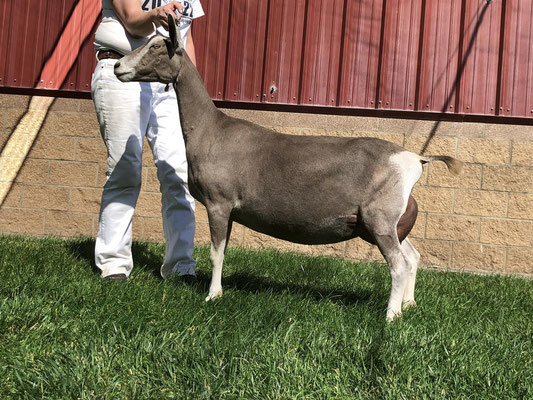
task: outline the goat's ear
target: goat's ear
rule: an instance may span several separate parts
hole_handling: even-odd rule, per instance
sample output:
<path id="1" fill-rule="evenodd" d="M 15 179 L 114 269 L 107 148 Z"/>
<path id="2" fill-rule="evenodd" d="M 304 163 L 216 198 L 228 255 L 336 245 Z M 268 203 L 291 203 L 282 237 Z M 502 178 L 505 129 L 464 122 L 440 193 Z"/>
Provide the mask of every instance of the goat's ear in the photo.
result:
<path id="1" fill-rule="evenodd" d="M 178 53 L 181 47 L 182 47 L 181 42 L 182 42 L 180 37 L 178 36 L 180 35 L 177 26 L 175 18 L 170 14 L 167 15 L 169 31 L 170 38 L 174 53 Z"/>

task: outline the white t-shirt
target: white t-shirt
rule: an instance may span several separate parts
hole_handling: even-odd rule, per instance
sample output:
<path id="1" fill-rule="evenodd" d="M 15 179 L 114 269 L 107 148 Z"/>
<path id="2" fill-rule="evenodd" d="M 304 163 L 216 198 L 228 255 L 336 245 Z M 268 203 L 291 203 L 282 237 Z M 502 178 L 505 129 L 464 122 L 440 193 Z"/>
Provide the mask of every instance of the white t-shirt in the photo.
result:
<path id="1" fill-rule="evenodd" d="M 95 51 L 106 50 L 114 50 L 122 54 L 127 54 L 138 47 L 142 46 L 149 38 L 134 38 L 127 32 L 122 23 L 115 13 L 110 0 L 102 0 L 102 20 L 95 34 L 95 41 L 94 43 Z M 184 6 L 183 13 L 179 22 L 179 30 L 185 46 L 187 35 L 193 19 L 200 17 L 205 15 L 200 0 L 176 0 Z M 147 11 L 168 3 L 172 0 L 139 0 L 143 11 Z M 158 31 L 168 36 L 167 31 L 160 27 Z"/>

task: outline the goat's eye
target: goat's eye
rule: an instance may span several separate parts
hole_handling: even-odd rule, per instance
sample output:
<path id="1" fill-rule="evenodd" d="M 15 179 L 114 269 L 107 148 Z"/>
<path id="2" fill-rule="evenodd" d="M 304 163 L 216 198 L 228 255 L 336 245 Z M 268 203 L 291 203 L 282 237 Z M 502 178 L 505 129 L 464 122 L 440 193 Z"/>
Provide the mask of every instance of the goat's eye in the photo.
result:
<path id="1" fill-rule="evenodd" d="M 162 47 L 161 46 L 160 44 L 153 44 L 152 46 L 151 44 L 151 49 L 155 49 L 156 50 Z"/>

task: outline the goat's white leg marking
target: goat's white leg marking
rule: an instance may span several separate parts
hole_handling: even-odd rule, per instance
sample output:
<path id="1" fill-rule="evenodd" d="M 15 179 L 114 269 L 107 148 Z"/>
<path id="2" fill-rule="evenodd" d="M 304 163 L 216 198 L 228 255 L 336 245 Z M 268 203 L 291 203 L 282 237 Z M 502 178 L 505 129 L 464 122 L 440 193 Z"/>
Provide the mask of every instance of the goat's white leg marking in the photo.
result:
<path id="1" fill-rule="evenodd" d="M 390 223 L 383 214 L 378 219 L 373 222 L 372 230 L 378 246 L 381 252 L 389 266 L 392 283 L 391 284 L 391 291 L 386 314 L 387 321 L 391 321 L 402 315 L 402 302 L 408 281 L 408 268 L 407 261 L 403 253 L 396 231 L 395 224 Z M 377 234 L 387 226 L 394 228 L 388 233 Z M 377 216 L 382 213 L 380 212 L 373 215 Z"/>
<path id="2" fill-rule="evenodd" d="M 387 320 L 391 321 L 402 314 L 401 310 L 403 297 L 408 281 L 408 267 L 404 256 L 398 246 L 389 251 L 389 254 L 385 257 L 390 267 L 390 273 L 392 281 L 391 288 L 391 292 L 388 304 L 386 316 Z"/>
<path id="3" fill-rule="evenodd" d="M 222 296 L 222 286 L 221 282 L 222 272 L 222 268 L 224 257 L 224 253 L 226 242 L 226 240 L 223 240 L 217 244 L 211 243 L 210 258 L 211 263 L 212 267 L 212 276 L 210 286 L 209 293 L 205 300 L 206 302 L 220 297 Z"/>
<path id="4" fill-rule="evenodd" d="M 415 289 L 416 275 L 420 258 L 420 254 L 414 247 L 407 237 L 405 238 L 401 246 L 403 252 L 408 264 L 407 284 L 405 290 L 403 297 L 403 301 L 402 308 L 405 309 L 416 306 L 414 294 Z"/>
<path id="5" fill-rule="evenodd" d="M 229 212 L 219 207 L 207 207 L 211 238 L 211 244 L 210 259 L 212 267 L 212 275 L 209 293 L 205 300 L 208 301 L 222 296 L 222 282 L 221 284 L 223 262 L 226 248 L 231 231 L 231 222 L 229 218 Z"/>

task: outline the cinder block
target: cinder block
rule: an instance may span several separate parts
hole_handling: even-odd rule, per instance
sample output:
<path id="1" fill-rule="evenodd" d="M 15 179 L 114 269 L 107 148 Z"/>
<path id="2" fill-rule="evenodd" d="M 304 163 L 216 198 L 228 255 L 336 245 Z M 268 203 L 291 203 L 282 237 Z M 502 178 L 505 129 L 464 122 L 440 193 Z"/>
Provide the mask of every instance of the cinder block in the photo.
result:
<path id="1" fill-rule="evenodd" d="M 10 108 L 27 110 L 31 97 L 26 95 L 4 94 L 0 94 L 0 108 L 5 108 L 10 109 Z"/>
<path id="2" fill-rule="evenodd" d="M 507 194 L 503 192 L 495 192 L 475 190 L 456 190 L 454 206 L 454 213 L 466 215 L 481 216 L 506 217 L 507 213 Z"/>
<path id="3" fill-rule="evenodd" d="M 529 219 L 533 220 L 533 194 L 517 193 L 509 193 L 509 204 L 508 217 L 510 218 Z"/>
<path id="4" fill-rule="evenodd" d="M 533 166 L 533 140 L 528 142 L 513 142 L 512 147 L 512 164 L 520 166 Z"/>
<path id="5" fill-rule="evenodd" d="M 91 164 L 74 162 L 56 161 L 50 161 L 49 184 L 68 186 L 91 187 L 97 187 L 97 178 L 98 168 L 97 164 Z"/>
<path id="6" fill-rule="evenodd" d="M 420 211 L 434 212 L 439 213 L 451 213 L 453 201 L 453 189 L 436 187 L 420 186 L 416 186 L 413 191 L 413 196 L 416 200 Z"/>
<path id="7" fill-rule="evenodd" d="M 157 167 L 144 167 L 143 170 L 143 176 L 144 174 L 142 190 L 145 192 L 149 192 L 160 193 L 160 184 L 157 175 Z"/>
<path id="8" fill-rule="evenodd" d="M 80 99 L 79 106 L 79 111 L 87 114 L 96 116 L 96 113 L 94 105 L 92 99 Z"/>
<path id="9" fill-rule="evenodd" d="M 431 186 L 461 188 L 468 188 L 477 189 L 481 188 L 482 167 L 480 165 L 470 164 L 465 164 L 461 174 L 457 176 L 450 173 L 444 163 L 438 162 L 432 162 L 423 169 L 428 169 L 428 184 Z"/>
<path id="10" fill-rule="evenodd" d="M 162 216 L 156 217 L 140 217 L 137 225 L 142 226 L 142 240 L 145 240 L 159 242 L 164 242 L 164 237 L 162 223 Z"/>
<path id="11" fill-rule="evenodd" d="M 107 171 L 107 163 L 100 163 L 98 164 L 97 183 L 97 187 L 98 187 L 102 188 L 105 184 L 107 180 L 106 169 Z"/>
<path id="12" fill-rule="evenodd" d="M 96 113 L 62 112 L 49 112 L 39 134 L 43 136 L 84 137 L 100 137 L 99 125 L 97 120 Z"/>
<path id="13" fill-rule="evenodd" d="M 457 145 L 457 138 L 453 137 L 439 137 L 435 136 L 428 141 L 428 136 L 416 136 L 406 136 L 404 147 L 408 150 L 420 154 L 427 142 L 427 147 L 423 154 L 430 155 L 442 155 L 455 156 Z"/>
<path id="14" fill-rule="evenodd" d="M 50 107 L 48 112 L 79 112 L 79 107 L 80 99 L 70 98 L 66 98 L 56 97 Z"/>
<path id="15" fill-rule="evenodd" d="M 41 184 L 48 183 L 50 161 L 46 160 L 37 160 L 26 158 L 21 168 L 16 176 L 15 181 L 19 183 L 30 183 Z"/>
<path id="16" fill-rule="evenodd" d="M 208 223 L 208 217 L 206 208 L 200 203 L 197 201 L 195 201 L 195 218 L 197 222 L 203 222 Z"/>
<path id="17" fill-rule="evenodd" d="M 274 131 L 280 133 L 294 135 L 303 135 L 306 129 L 302 128 L 294 128 L 276 127 L 269 127 Z"/>
<path id="18" fill-rule="evenodd" d="M 152 167 L 155 165 L 152 152 L 150 147 L 147 142 L 146 137 L 143 141 L 142 165 L 145 167 Z"/>
<path id="19" fill-rule="evenodd" d="M 342 130 L 350 132 L 376 132 L 379 122 L 378 118 L 357 116 L 333 115 L 326 115 L 327 123 L 328 128 L 335 130 Z M 404 135 L 400 134 L 402 136 Z"/>
<path id="20" fill-rule="evenodd" d="M 2 118 L 0 122 L 0 132 L 6 134 L 6 138 L 14 131 L 21 119 L 26 113 L 26 109 L 19 109 L 13 108 L 15 109 L 3 109 Z"/>
<path id="21" fill-rule="evenodd" d="M 58 136 L 45 136 L 39 134 L 35 141 L 31 150 L 28 156 L 31 158 L 40 159 L 65 160 L 75 160 L 75 138 Z"/>
<path id="22" fill-rule="evenodd" d="M 377 246 L 371 244 L 359 238 L 355 238 L 346 242 L 346 247 L 345 258 L 356 261 L 372 261 L 385 262 L 385 261 Z"/>
<path id="23" fill-rule="evenodd" d="M 19 207 L 21 202 L 22 192 L 23 185 L 21 184 L 6 182 L 0 182 L 0 193 L 8 189 L 8 190 L 4 199 L 2 203 L 0 197 L 0 206 L 5 207 Z M 1 226 L 0 231 L 1 233 Z"/>
<path id="24" fill-rule="evenodd" d="M 326 136 L 347 137 L 351 137 L 351 133 L 350 131 L 342 130 L 322 129 L 318 129 L 302 128 L 301 131 L 302 135 L 307 136 Z"/>
<path id="25" fill-rule="evenodd" d="M 476 243 L 469 243 L 453 242 L 453 248 L 452 265 L 457 268 L 462 268 L 468 270 L 474 270 L 496 272 L 503 272 L 505 267 L 505 248 L 502 246 L 495 246 Z"/>
<path id="26" fill-rule="evenodd" d="M 202 245 L 210 244 L 210 234 L 209 227 L 208 223 L 204 222 L 198 222 L 198 220 L 196 224 L 195 235 L 195 244 Z M 234 242 L 230 240 L 230 244 L 231 246 Z"/>
<path id="27" fill-rule="evenodd" d="M 236 118 L 238 118 L 255 123 L 262 126 L 280 126 L 279 119 L 279 115 L 282 113 L 268 111 L 258 110 L 229 109 L 221 109 L 221 111 L 230 116 Z M 298 119 L 296 115 L 291 120 L 292 124 L 288 125 L 283 123 L 284 126 L 294 126 L 296 127 L 301 126 L 296 123 Z"/>
<path id="28" fill-rule="evenodd" d="M 454 136 L 474 138 L 481 138 L 485 136 L 485 132 L 487 124 L 486 123 L 466 122 L 461 122 L 457 125 L 462 127 L 462 129 L 459 129 L 454 133 L 451 134 Z"/>
<path id="29" fill-rule="evenodd" d="M 377 130 L 381 132 L 400 133 L 404 134 L 407 136 L 420 136 L 425 138 L 424 141 L 432 134 L 433 138 L 447 136 L 456 136 L 462 132 L 462 123 L 443 121 L 433 121 L 409 119 L 378 118 L 378 123 Z"/>
<path id="30" fill-rule="evenodd" d="M 107 151 L 104 143 L 101 138 L 78 138 L 76 144 L 76 160 L 84 162 L 90 162 L 105 163 L 107 159 Z"/>
<path id="31" fill-rule="evenodd" d="M 480 139 L 475 139 L 461 138 L 459 141 L 459 145 L 457 157 L 465 162 L 489 164 L 508 164 L 510 160 L 510 141 L 506 140 Z"/>
<path id="32" fill-rule="evenodd" d="M 266 114 L 262 117 L 264 121 L 264 125 L 290 127 L 308 128 L 319 129 L 330 129 L 328 118 L 325 115 L 313 113 L 303 113 L 281 112 L 271 113 L 273 112 L 266 112 Z"/>
<path id="33" fill-rule="evenodd" d="M 533 126 L 522 125 L 500 124 L 486 124 L 485 129 L 485 136 L 490 138 L 497 139 L 505 139 L 519 141 L 526 141 L 530 140 L 533 136 Z"/>
<path id="34" fill-rule="evenodd" d="M 425 233 L 426 223 L 427 213 L 423 212 L 419 212 L 414 226 L 409 234 L 409 238 L 423 238 L 425 237 Z"/>
<path id="35" fill-rule="evenodd" d="M 424 240 L 413 238 L 410 240 L 414 247 L 418 250 L 421 255 L 420 265 L 425 266 L 430 266 L 449 267 L 451 258 L 452 250 L 451 241 L 441 240 Z"/>
<path id="36" fill-rule="evenodd" d="M 416 120 L 412 131 L 407 132 L 405 134 L 425 136 L 427 139 L 431 134 L 434 138 L 448 136 L 457 137 L 462 136 L 467 128 L 468 128 L 469 135 L 479 134 L 479 127 L 475 126 L 475 124 L 467 124 L 459 122 L 447 121 L 432 121 Z"/>
<path id="37" fill-rule="evenodd" d="M 521 167 L 491 166 L 483 166 L 483 181 L 482 188 L 486 190 L 514 191 L 515 192 L 533 192 L 533 169 Z"/>
<path id="38" fill-rule="evenodd" d="M 154 217 L 161 216 L 161 193 L 152 193 L 142 192 L 139 197 L 135 210 L 135 215 L 142 217 Z"/>
<path id="39" fill-rule="evenodd" d="M 32 210 L 18 209 L 3 207 L 0 210 L 0 227 L 2 233 L 25 234 L 42 235 L 44 232 L 44 220 L 45 210 Z"/>
<path id="40" fill-rule="evenodd" d="M 68 210 L 69 198 L 69 189 L 62 187 L 46 185 L 24 185 L 21 207 L 39 210 L 53 210 L 64 211 Z"/>
<path id="41" fill-rule="evenodd" d="M 229 245 L 234 246 L 243 246 L 245 234 L 245 231 L 249 229 L 240 224 L 234 222 L 232 225 L 232 230 L 231 232 Z M 208 239 L 210 242 L 210 237 L 209 228 L 208 229 Z"/>
<path id="42" fill-rule="evenodd" d="M 72 188 L 70 194 L 70 201 L 69 210 L 75 212 L 81 212 L 98 214 L 100 209 L 100 205 L 102 192 L 102 189 L 82 188 Z"/>
<path id="43" fill-rule="evenodd" d="M 426 233 L 426 238 L 429 239 L 453 240 L 464 241 L 477 241 L 479 236 L 479 229 L 480 219 L 477 217 L 465 216 L 428 214 L 427 218 Z"/>
<path id="44" fill-rule="evenodd" d="M 533 248 L 529 247 L 509 247 L 507 250 L 507 263 L 506 272 L 511 273 L 519 273 L 524 274 L 533 275 Z"/>
<path id="45" fill-rule="evenodd" d="M 516 246 L 527 246 L 531 245 L 533 234 L 533 221 L 523 221 L 499 219 L 487 219 L 483 218 L 481 222 L 481 227 L 480 242 L 485 243 Z"/>
<path id="46" fill-rule="evenodd" d="M 394 133 L 372 132 L 355 132 L 349 135 L 352 137 L 369 137 L 381 139 L 386 141 L 391 142 L 399 146 L 403 147 L 404 143 L 404 134 Z"/>
<path id="47" fill-rule="evenodd" d="M 91 214 L 81 213 L 76 213 L 57 211 L 48 211 L 45 217 L 45 234 L 50 235 L 54 235 L 64 237 L 87 235 L 93 235 L 93 220 L 95 216 Z"/>
<path id="48" fill-rule="evenodd" d="M 140 217 L 136 215 L 134 215 L 132 222 L 132 235 L 134 240 L 138 240 L 143 239 L 143 217 Z"/>

